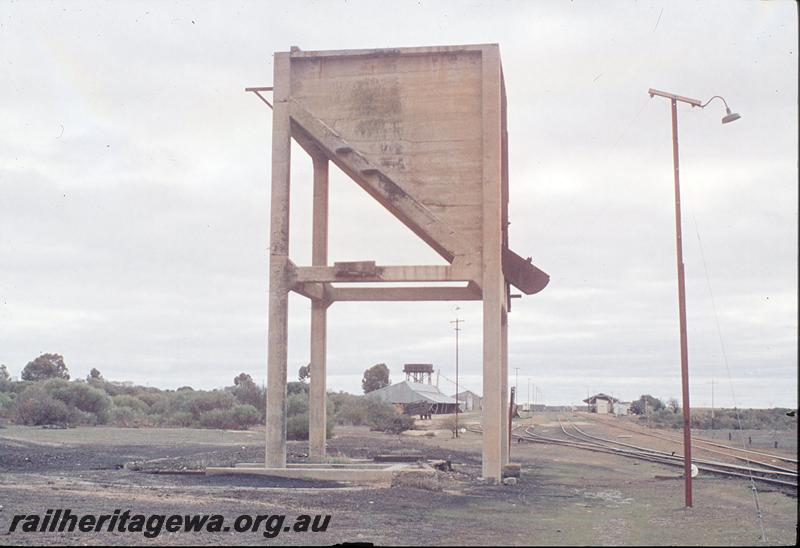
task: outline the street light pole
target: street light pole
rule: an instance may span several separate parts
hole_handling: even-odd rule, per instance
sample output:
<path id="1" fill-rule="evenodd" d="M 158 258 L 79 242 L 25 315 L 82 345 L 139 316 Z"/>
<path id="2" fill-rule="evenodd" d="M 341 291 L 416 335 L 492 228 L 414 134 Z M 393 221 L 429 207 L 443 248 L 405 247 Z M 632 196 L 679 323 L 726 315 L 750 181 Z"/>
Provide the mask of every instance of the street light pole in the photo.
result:
<path id="1" fill-rule="evenodd" d="M 675 209 L 677 265 L 679 306 L 681 375 L 682 385 L 683 415 L 684 474 L 685 480 L 685 507 L 693 507 L 691 467 L 691 423 L 688 375 L 688 351 L 685 288 L 685 275 L 683 258 L 680 195 L 679 158 L 677 112 L 677 99 L 673 97 L 671 103 L 673 146 Z"/>
<path id="2" fill-rule="evenodd" d="M 678 136 L 677 105 L 679 101 L 689 104 L 693 107 L 703 108 L 716 98 L 720 99 L 725 103 L 727 114 L 722 120 L 723 125 L 741 117 L 737 114 L 731 113 L 724 99 L 718 96 L 714 96 L 704 104 L 698 100 L 650 88 L 648 92 L 651 98 L 656 95 L 670 99 L 672 129 L 675 207 L 676 243 L 679 307 L 681 373 L 683 409 L 684 478 L 685 482 L 685 507 L 693 507 L 692 491 L 691 448 L 691 419 L 688 376 L 688 351 L 685 288 L 685 275 L 683 258 L 681 216 Z"/>

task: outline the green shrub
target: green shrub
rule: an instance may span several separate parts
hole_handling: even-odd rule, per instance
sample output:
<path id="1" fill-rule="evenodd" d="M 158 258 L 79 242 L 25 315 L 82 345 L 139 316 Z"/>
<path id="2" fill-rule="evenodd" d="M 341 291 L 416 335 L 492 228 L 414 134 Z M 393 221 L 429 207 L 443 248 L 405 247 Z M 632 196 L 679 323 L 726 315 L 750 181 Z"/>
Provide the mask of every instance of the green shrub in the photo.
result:
<path id="1" fill-rule="evenodd" d="M 287 382 L 287 394 L 289 395 L 303 393 L 308 394 L 309 390 L 309 385 L 303 382 L 293 381 Z"/>
<path id="2" fill-rule="evenodd" d="M 233 417 L 239 428 L 246 429 L 250 426 L 261 423 L 261 414 L 258 409 L 251 405 L 237 405 L 232 410 Z"/>
<path id="3" fill-rule="evenodd" d="M 787 409 L 778 408 L 768 409 L 738 409 L 738 420 L 736 409 L 715 409 L 713 424 L 711 417 L 711 410 L 705 408 L 691 410 L 691 427 L 695 429 L 709 429 L 713 428 L 723 430 L 737 430 L 741 420 L 741 428 L 745 430 L 797 430 L 797 419 L 786 415 Z M 663 410 L 652 414 L 647 417 L 638 417 L 641 424 L 648 422 L 653 426 L 672 428 L 682 428 L 683 422 L 681 413 L 675 414 Z"/>
<path id="4" fill-rule="evenodd" d="M 110 407 L 110 400 L 105 393 L 82 382 L 71 382 L 61 379 L 53 379 L 45 381 L 32 383 L 15 399 L 14 414 L 16 422 L 35 425 L 48 424 L 81 424 L 92 425 L 105 423 L 108 418 L 108 411 Z"/>
<path id="5" fill-rule="evenodd" d="M 292 416 L 307 413 L 308 409 L 308 393 L 294 393 L 287 396 L 287 416 Z"/>
<path id="6" fill-rule="evenodd" d="M 12 383 L 8 388 L 10 389 L 5 392 L 16 394 L 20 394 L 27 388 L 36 384 L 32 381 L 18 381 Z"/>
<path id="7" fill-rule="evenodd" d="M 413 418 L 402 415 L 397 411 L 393 405 L 380 400 L 361 396 L 355 396 L 347 394 L 332 394 L 335 422 L 341 424 L 348 424 L 356 426 L 366 425 L 375 430 L 396 433 L 413 428 Z"/>
<path id="8" fill-rule="evenodd" d="M 364 398 L 367 411 L 367 424 L 374 430 L 385 430 L 400 413 L 396 410 L 394 406 L 388 403 L 378 400 L 368 398 Z"/>
<path id="9" fill-rule="evenodd" d="M 149 408 L 161 401 L 166 397 L 164 393 L 157 389 L 150 388 L 148 389 L 142 390 L 135 392 L 135 397 L 147 404 Z"/>
<path id="10" fill-rule="evenodd" d="M 240 405 L 230 409 L 214 409 L 201 413 L 199 417 L 199 423 L 201 427 L 206 428 L 246 430 L 250 426 L 260 422 L 260 414 L 255 407 L 248 405 Z"/>
<path id="11" fill-rule="evenodd" d="M 8 409 L 11 405 L 14 400 L 14 394 L 9 394 L 4 392 L 0 392 L 0 413 L 1 413 Z"/>
<path id="12" fill-rule="evenodd" d="M 414 421 L 412 417 L 399 413 L 392 404 L 376 399 L 360 397 L 358 399 L 349 401 L 342 409 L 340 416 L 341 420 L 348 420 L 352 424 L 366 424 L 373 430 L 391 433 L 398 433 L 413 428 Z"/>
<path id="13" fill-rule="evenodd" d="M 306 413 L 290 416 L 287 419 L 287 439 L 292 440 L 308 440 L 309 435 L 308 426 L 308 414 Z"/>
<path id="14" fill-rule="evenodd" d="M 251 405 L 259 411 L 261 419 L 265 416 L 266 398 L 266 391 L 255 383 L 249 375 L 242 373 L 234 379 L 235 386 L 227 388 L 235 396 L 236 403 L 244 405 Z"/>
<path id="15" fill-rule="evenodd" d="M 163 417 L 160 423 L 164 426 L 171 427 L 196 427 L 196 422 L 192 414 L 188 412 L 179 411 Z"/>
<path id="16" fill-rule="evenodd" d="M 308 416 L 308 396 L 307 392 L 299 391 L 288 396 L 287 401 L 287 439 L 296 440 L 307 440 L 309 435 L 308 428 L 309 417 Z M 333 437 L 334 423 L 334 415 L 332 402 L 328 401 L 326 411 L 326 434 L 328 438 Z"/>
<path id="17" fill-rule="evenodd" d="M 211 392 L 199 391 L 181 391 L 180 396 L 185 398 L 181 410 L 191 412 L 196 419 L 201 415 L 208 412 L 218 410 L 229 410 L 234 404 L 234 396 L 227 392 L 215 390 Z"/>
<path id="18" fill-rule="evenodd" d="M 201 427 L 205 428 L 222 429 L 234 429 L 238 427 L 233 416 L 232 410 L 224 409 L 212 409 L 212 410 L 201 413 L 198 420 Z"/>
<path id="19" fill-rule="evenodd" d="M 362 397 L 354 397 L 343 401 L 336 412 L 335 410 L 335 419 L 338 424 L 348 424 L 356 426 L 367 425 L 369 416 L 368 400 Z"/>
<path id="20" fill-rule="evenodd" d="M 160 398 L 150 404 L 150 414 L 158 414 L 167 417 L 174 415 L 179 412 L 185 412 L 191 415 L 191 413 L 187 411 L 181 411 L 185 398 L 182 394 L 171 391 L 165 391 Z"/>
<path id="21" fill-rule="evenodd" d="M 5 392 L 10 392 L 14 383 L 13 382 L 9 373 L 6 365 L 0 363 L 0 393 Z"/>
<path id="22" fill-rule="evenodd" d="M 128 408 L 141 414 L 146 414 L 149 409 L 149 405 L 137 397 L 125 394 L 121 394 L 112 397 L 112 399 L 114 406 Z"/>
<path id="23" fill-rule="evenodd" d="M 127 406 L 122 406 L 120 407 L 113 407 L 109 412 L 109 422 L 115 426 L 127 427 L 142 426 L 146 424 L 146 416 L 141 412 Z"/>
<path id="24" fill-rule="evenodd" d="M 53 398 L 61 401 L 69 407 L 73 407 L 82 413 L 78 413 L 80 424 L 101 424 L 106 423 L 111 402 L 106 393 L 81 381 L 68 382 L 61 379 L 52 379 L 44 382 L 42 386 Z"/>
<path id="25" fill-rule="evenodd" d="M 74 423 L 75 415 L 75 409 L 70 409 L 65 403 L 50 396 L 42 388 L 28 388 L 15 400 L 14 411 L 14 418 L 17 423 L 28 425 L 56 424 L 63 425 Z"/>
<path id="26" fill-rule="evenodd" d="M 394 417 L 384 418 L 373 422 L 373 429 L 393 434 L 398 434 L 407 430 L 413 429 L 415 422 L 414 418 L 408 415 L 397 413 Z"/>

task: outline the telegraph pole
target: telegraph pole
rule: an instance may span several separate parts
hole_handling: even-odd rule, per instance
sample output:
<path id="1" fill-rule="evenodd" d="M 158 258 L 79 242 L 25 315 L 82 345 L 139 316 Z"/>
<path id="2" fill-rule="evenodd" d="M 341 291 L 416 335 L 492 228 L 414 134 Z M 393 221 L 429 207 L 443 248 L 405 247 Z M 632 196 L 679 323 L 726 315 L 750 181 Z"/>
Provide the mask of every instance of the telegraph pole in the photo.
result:
<path id="1" fill-rule="evenodd" d="M 711 429 L 713 432 L 714 428 L 715 413 L 714 406 L 714 381 L 712 378 L 711 383 Z"/>
<path id="2" fill-rule="evenodd" d="M 455 324 L 454 328 L 456 337 L 455 362 L 455 368 L 456 372 L 455 376 L 456 392 L 455 438 L 459 438 L 459 410 L 460 406 L 459 393 L 459 373 L 458 369 L 459 365 L 459 330 L 460 332 L 459 324 L 466 321 L 459 319 L 456 312 L 456 319 L 450 322 L 451 324 Z M 460 307 L 456 307 L 456 311 L 458 311 Z"/>
<path id="3" fill-rule="evenodd" d="M 533 409 L 531 402 L 531 386 L 530 377 L 528 377 L 527 382 L 528 383 L 527 388 L 527 401 L 529 409 L 532 415 Z"/>

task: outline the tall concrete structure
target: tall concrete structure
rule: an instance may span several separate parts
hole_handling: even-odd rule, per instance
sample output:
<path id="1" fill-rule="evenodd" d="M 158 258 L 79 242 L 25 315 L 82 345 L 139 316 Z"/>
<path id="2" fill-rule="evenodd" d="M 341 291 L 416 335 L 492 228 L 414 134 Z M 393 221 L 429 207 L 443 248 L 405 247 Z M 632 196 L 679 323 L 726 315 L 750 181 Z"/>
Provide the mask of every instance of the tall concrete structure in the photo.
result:
<path id="1" fill-rule="evenodd" d="M 269 308 L 266 468 L 286 468 L 287 295 L 292 290 L 311 299 L 310 458 L 321 462 L 325 456 L 326 310 L 336 301 L 392 301 L 483 300 L 483 476 L 498 481 L 508 457 L 507 315 L 510 309 L 510 283 L 527 294 L 537 293 L 549 282 L 546 274 L 508 248 L 508 170 L 505 89 L 498 45 L 483 45 L 309 52 L 294 48 L 274 55 Z M 448 262 L 444 265 L 380 266 L 369 260 L 330 264 L 327 255 L 329 161 L 333 163 Z M 310 155 L 314 165 L 312 265 L 298 266 L 289 259 L 290 145 L 292 138 Z M 333 287 L 346 282 L 431 282 L 425 287 Z M 460 287 L 435 286 L 435 282 L 463 282 Z"/>
<path id="2" fill-rule="evenodd" d="M 405 375 L 405 380 L 417 383 L 427 382 L 427 384 L 432 384 L 433 364 L 404 364 L 403 371 Z"/>

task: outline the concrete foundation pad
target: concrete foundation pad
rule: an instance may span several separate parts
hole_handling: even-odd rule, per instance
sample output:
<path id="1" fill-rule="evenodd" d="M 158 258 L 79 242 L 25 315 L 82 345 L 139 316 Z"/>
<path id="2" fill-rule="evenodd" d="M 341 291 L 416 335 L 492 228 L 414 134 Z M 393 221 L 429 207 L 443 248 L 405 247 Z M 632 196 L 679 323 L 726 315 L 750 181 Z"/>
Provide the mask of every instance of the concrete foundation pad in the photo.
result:
<path id="1" fill-rule="evenodd" d="M 372 461 L 368 461 L 364 463 L 291 463 L 287 464 L 287 469 L 354 469 L 386 469 L 389 463 L 376 463 Z M 265 464 L 263 463 L 235 463 L 234 468 L 265 468 Z"/>
<path id="2" fill-rule="evenodd" d="M 420 465 L 408 463 L 386 465 L 364 464 L 350 464 L 341 466 L 316 464 L 290 464 L 285 468 L 268 468 L 261 465 L 257 466 L 211 467 L 206 468 L 205 475 L 259 475 L 304 480 L 346 482 L 364 484 L 381 484 L 389 486 L 397 474 L 413 470 L 424 470 Z"/>

